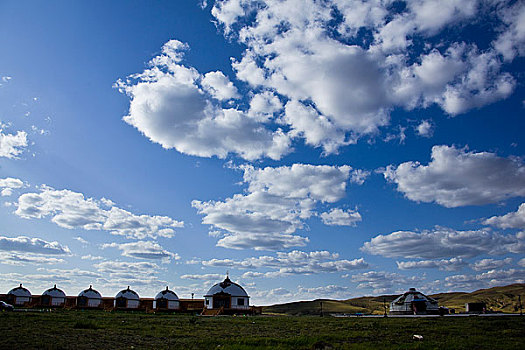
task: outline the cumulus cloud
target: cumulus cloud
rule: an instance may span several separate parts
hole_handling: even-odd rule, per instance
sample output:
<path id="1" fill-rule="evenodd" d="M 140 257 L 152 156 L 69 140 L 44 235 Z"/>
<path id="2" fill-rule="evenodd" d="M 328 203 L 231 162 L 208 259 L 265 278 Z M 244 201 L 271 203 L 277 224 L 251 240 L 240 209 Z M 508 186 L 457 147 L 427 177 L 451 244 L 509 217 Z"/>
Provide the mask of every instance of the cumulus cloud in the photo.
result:
<path id="1" fill-rule="evenodd" d="M 13 194 L 13 190 L 16 189 L 22 188 L 24 185 L 23 181 L 19 179 L 7 177 L 7 178 L 0 179 L 0 190 L 1 188 L 0 195 L 3 196 L 10 196 Z"/>
<path id="2" fill-rule="evenodd" d="M 426 108 L 435 103 L 452 116 L 509 97 L 516 85 L 516 78 L 503 71 L 502 54 L 508 62 L 523 51 L 524 43 L 521 21 L 524 5 L 495 2 L 481 6 L 477 0 L 449 0 L 440 2 L 425 0 L 401 2 L 399 7 L 383 1 L 364 1 L 264 0 L 256 1 L 234 0 L 221 0 L 215 2 L 211 12 L 226 36 L 237 39 L 246 49 L 242 57 L 233 61 L 232 66 L 238 79 L 247 83 L 253 91 L 273 90 L 284 103 L 284 117 L 279 120 L 288 126 L 293 137 L 301 137 L 309 145 L 323 148 L 325 153 L 333 153 L 343 146 L 354 142 L 360 135 L 374 133 L 382 126 L 388 124 L 390 111 L 398 107 L 407 109 Z M 493 45 L 481 50 L 474 41 L 468 41 L 463 35 L 461 43 L 440 35 L 444 30 L 459 29 L 473 18 L 492 22 L 504 29 L 496 40 L 494 33 L 483 33 L 494 38 Z M 423 50 L 416 43 L 424 41 L 426 46 Z"/>
<path id="3" fill-rule="evenodd" d="M 129 114 L 122 119 L 136 128 L 152 141 L 167 149 L 175 149 L 182 153 L 196 156 L 225 158 L 230 152 L 250 160 L 266 157 L 278 159 L 289 151 L 290 139 L 279 129 L 272 131 L 249 116 L 244 111 L 233 108 L 223 108 L 218 100 L 225 100 L 237 97 L 237 90 L 231 81 L 221 72 L 211 72 L 203 75 L 193 68 L 181 64 L 187 45 L 175 40 L 171 40 L 162 47 L 162 53 L 150 60 L 150 67 L 143 72 L 118 81 L 115 86 L 130 98 Z"/>
<path id="4" fill-rule="evenodd" d="M 403 290 L 407 284 L 413 283 L 416 281 L 420 282 L 420 278 L 416 276 L 408 277 L 400 274 L 381 271 L 370 271 L 357 274 L 351 276 L 351 281 L 357 284 L 357 288 L 364 289 L 371 289 L 376 294 L 391 292 L 394 292 L 398 290 Z"/>
<path id="5" fill-rule="evenodd" d="M 494 259 L 486 258 L 488 259 L 484 259 L 477 261 L 471 265 L 472 269 L 476 271 L 483 271 L 497 269 L 509 264 L 512 262 L 512 258 L 499 259 Z"/>
<path id="6" fill-rule="evenodd" d="M 14 237 L 8 237 L 0 236 L 0 263 L 4 264 L 13 265 L 40 264 L 55 264 L 62 263 L 66 260 L 55 256 L 68 256 L 72 254 L 69 248 L 55 241 L 51 242 L 41 239 L 22 236 Z"/>
<path id="7" fill-rule="evenodd" d="M 11 237 L 0 236 L 0 251 L 13 252 L 33 253 L 47 255 L 70 255 L 71 253 L 68 247 L 62 245 L 56 241 L 51 242 L 43 240 L 43 239 L 20 236 L 11 238 Z"/>
<path id="8" fill-rule="evenodd" d="M 503 270 L 494 269 L 483 273 L 475 275 L 467 275 L 465 274 L 449 276 L 442 280 L 436 281 L 432 284 L 440 290 L 455 291 L 463 290 L 470 291 L 480 288 L 484 288 L 525 282 L 525 269 L 501 269 Z"/>
<path id="9" fill-rule="evenodd" d="M 361 222 L 362 218 L 359 212 L 354 210 L 344 210 L 337 208 L 332 208 L 329 212 L 325 212 L 320 215 L 325 225 L 336 226 L 355 226 L 357 222 Z"/>
<path id="10" fill-rule="evenodd" d="M 434 259 L 455 257 L 462 258 L 472 257 L 484 254 L 502 254 L 508 252 L 515 252 L 523 243 L 519 235 L 505 235 L 487 230 L 458 231 L 449 228 L 437 227 L 436 228 L 419 232 L 405 231 L 399 231 L 386 235 L 379 235 L 364 243 L 361 250 L 368 253 L 392 258 L 397 257 L 428 259 Z"/>
<path id="11" fill-rule="evenodd" d="M 15 134 L 4 133 L 0 127 L 0 157 L 4 157 L 10 159 L 17 159 L 20 154 L 21 154 L 28 145 L 27 134 L 25 131 L 19 131 Z"/>
<path id="12" fill-rule="evenodd" d="M 440 270 L 449 271 L 454 271 L 459 270 L 464 267 L 468 265 L 463 259 L 459 258 L 450 258 L 452 259 L 431 260 L 409 261 L 402 262 L 396 261 L 398 268 L 402 270 L 414 269 L 427 268 L 436 268 Z"/>
<path id="13" fill-rule="evenodd" d="M 187 274 L 179 276 L 181 279 L 198 280 L 209 280 L 207 281 L 221 280 L 224 276 L 220 274 Z"/>
<path id="14" fill-rule="evenodd" d="M 388 166 L 384 174 L 387 180 L 397 185 L 397 190 L 401 192 L 410 200 L 429 203 L 434 202 L 449 208 L 470 205 L 480 205 L 499 202 L 508 198 L 525 196 L 525 165 L 521 160 L 514 158 L 503 158 L 489 152 L 476 152 L 445 145 L 432 147 L 431 162 L 427 165 L 423 165 L 418 162 L 406 162 L 396 166 Z"/>
<path id="15" fill-rule="evenodd" d="M 159 266 L 155 263 L 149 262 L 134 262 L 112 261 L 103 261 L 93 265 L 98 272 L 100 276 L 104 276 L 109 281 L 113 280 L 112 283 L 120 284 L 128 282 L 134 284 L 146 284 L 150 281 L 156 281 L 157 279 L 156 275 L 160 270 Z"/>
<path id="16" fill-rule="evenodd" d="M 202 264 L 207 267 L 231 267 L 251 270 L 260 269 L 271 270 L 266 272 L 249 271 L 243 274 L 243 278 L 257 278 L 262 277 L 271 278 L 297 274 L 308 275 L 312 274 L 341 272 L 354 270 L 368 268 L 369 264 L 362 258 L 350 260 L 344 259 L 340 259 L 338 254 L 325 251 L 319 251 L 305 252 L 297 250 L 289 252 L 277 252 L 275 256 L 263 256 L 247 258 L 242 260 L 224 259 L 214 259 L 202 261 Z"/>
<path id="17" fill-rule="evenodd" d="M 525 203 L 522 203 L 516 212 L 511 212 L 502 216 L 494 216 L 483 221 L 484 224 L 494 226 L 501 228 L 506 229 L 512 228 L 525 230 Z"/>
<path id="18" fill-rule="evenodd" d="M 180 256 L 177 254 L 166 250 L 156 242 L 146 241 L 136 241 L 138 242 L 125 243 L 121 244 L 115 243 L 103 244 L 102 247 L 103 249 L 108 248 L 116 248 L 122 251 L 122 256 L 137 258 L 142 259 L 161 260 L 166 263 L 168 263 L 172 260 L 179 260 Z"/>
<path id="19" fill-rule="evenodd" d="M 218 241 L 217 246 L 236 249 L 276 250 L 290 248 L 296 246 L 303 246 L 308 242 L 308 238 L 293 234 L 297 230 L 303 228 L 305 220 L 315 215 L 315 208 L 318 203 L 333 203 L 343 198 L 346 192 L 347 181 L 351 178 L 352 168 L 348 166 L 338 166 L 295 164 L 291 166 L 273 167 L 258 169 L 251 166 L 244 166 L 240 168 L 244 171 L 243 180 L 248 186 L 247 194 L 237 194 L 223 201 L 210 201 L 206 202 L 195 200 L 191 203 L 204 217 L 202 223 L 212 225 L 215 236 L 225 235 Z M 354 182 L 362 183 L 363 173 L 358 171 Z"/>
<path id="20" fill-rule="evenodd" d="M 164 216 L 137 215 L 112 205 L 108 210 L 103 208 L 109 204 L 114 204 L 105 200 L 98 201 L 92 198 L 85 198 L 83 194 L 67 190 L 56 190 L 47 186 L 43 186 L 39 193 L 25 193 L 19 197 L 15 214 L 26 219 L 50 217 L 52 222 L 64 228 L 73 229 L 81 228 L 87 230 L 106 230 L 113 234 L 134 238 L 142 239 L 146 237 L 172 237 L 174 233 L 174 228 L 183 227 L 183 222 Z"/>
<path id="21" fill-rule="evenodd" d="M 433 133 L 433 126 L 431 122 L 427 120 L 423 120 L 416 128 L 417 134 L 423 137 L 432 137 Z"/>

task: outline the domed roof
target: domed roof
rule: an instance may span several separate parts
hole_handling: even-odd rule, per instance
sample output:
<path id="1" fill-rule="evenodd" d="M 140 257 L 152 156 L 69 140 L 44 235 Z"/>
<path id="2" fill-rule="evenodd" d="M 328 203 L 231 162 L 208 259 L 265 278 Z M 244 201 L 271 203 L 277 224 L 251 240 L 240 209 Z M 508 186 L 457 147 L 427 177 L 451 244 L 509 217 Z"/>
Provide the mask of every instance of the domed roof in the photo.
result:
<path id="1" fill-rule="evenodd" d="M 163 290 L 156 295 L 155 300 L 162 299 L 173 301 L 179 300 L 178 296 L 172 291 L 168 289 L 168 287 L 167 285 L 165 290 Z"/>
<path id="2" fill-rule="evenodd" d="M 121 297 L 131 300 L 139 300 L 139 296 L 135 291 L 131 290 L 129 286 L 128 285 L 127 289 L 120 291 L 116 296 L 116 298 L 120 298 Z"/>
<path id="3" fill-rule="evenodd" d="M 409 291 L 406 292 L 402 295 L 395 299 L 392 303 L 393 304 L 399 304 L 410 303 L 413 301 L 425 301 L 429 302 L 433 304 L 436 303 L 437 305 L 437 301 L 434 299 L 425 295 L 418 291 L 414 288 L 410 288 Z"/>
<path id="4" fill-rule="evenodd" d="M 229 294 L 236 297 L 248 297 L 248 295 L 244 289 L 238 284 L 233 282 L 227 277 L 222 283 L 218 283 L 211 287 L 207 294 L 204 296 L 212 296 L 218 293 L 224 293 Z"/>
<path id="5" fill-rule="evenodd" d="M 44 295 L 53 297 L 64 298 L 66 297 L 66 294 L 61 290 L 56 287 L 56 283 L 54 286 L 54 287 L 47 290 L 42 294 Z"/>
<path id="6" fill-rule="evenodd" d="M 31 294 L 29 290 L 21 286 L 23 285 L 21 284 L 20 283 L 19 287 L 14 288 L 8 292 L 9 295 L 13 295 L 19 297 L 31 297 Z"/>
<path id="7" fill-rule="evenodd" d="M 102 297 L 100 293 L 92 288 L 91 284 L 89 287 L 90 288 L 83 291 L 79 294 L 79 297 L 85 297 L 89 299 L 101 299 Z"/>

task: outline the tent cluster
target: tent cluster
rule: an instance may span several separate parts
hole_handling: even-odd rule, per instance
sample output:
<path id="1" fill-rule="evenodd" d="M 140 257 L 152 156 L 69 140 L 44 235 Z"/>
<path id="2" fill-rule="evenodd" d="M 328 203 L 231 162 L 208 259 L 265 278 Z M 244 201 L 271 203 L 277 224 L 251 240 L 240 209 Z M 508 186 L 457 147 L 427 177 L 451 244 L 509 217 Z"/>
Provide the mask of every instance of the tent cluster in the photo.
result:
<path id="1" fill-rule="evenodd" d="M 235 312 L 248 312 L 252 309 L 249 304 L 249 296 L 243 288 L 226 277 L 224 281 L 213 285 L 202 299 L 179 299 L 176 293 L 167 287 L 159 292 L 154 299 L 150 298 L 140 298 L 138 293 L 128 287 L 122 290 L 113 298 L 104 297 L 90 285 L 88 289 L 83 290 L 77 297 L 69 297 L 55 285 L 51 288 L 43 292 L 41 296 L 32 295 L 30 291 L 21 284 L 7 293 L 4 297 L 6 301 L 16 306 L 27 307 L 33 306 L 56 307 L 94 308 L 115 309 L 145 309 L 182 311 L 195 310 L 217 310 Z"/>

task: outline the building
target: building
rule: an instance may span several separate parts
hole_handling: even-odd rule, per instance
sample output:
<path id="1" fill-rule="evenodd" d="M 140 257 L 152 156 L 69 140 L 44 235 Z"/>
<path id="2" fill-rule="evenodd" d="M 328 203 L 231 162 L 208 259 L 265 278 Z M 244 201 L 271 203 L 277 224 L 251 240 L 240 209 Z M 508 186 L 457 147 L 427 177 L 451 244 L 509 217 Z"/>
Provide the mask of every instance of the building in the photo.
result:
<path id="1" fill-rule="evenodd" d="M 470 302 L 465 304 L 465 309 L 466 313 L 486 313 L 487 308 L 486 307 L 486 303 L 482 302 Z"/>
<path id="2" fill-rule="evenodd" d="M 97 308 L 102 306 L 102 297 L 100 293 L 92 288 L 91 284 L 88 289 L 85 290 L 80 293 L 76 300 L 76 306 L 82 308 Z"/>
<path id="3" fill-rule="evenodd" d="M 117 294 L 115 298 L 114 305 L 116 308 L 127 309 L 135 309 L 139 308 L 140 304 L 140 300 L 139 295 L 128 286 L 127 289 L 121 291 Z"/>
<path id="4" fill-rule="evenodd" d="M 391 302 L 390 307 L 390 314 L 439 314 L 440 311 L 438 303 L 436 300 L 423 294 L 424 293 L 419 292 L 414 288 L 410 288 L 408 291 Z"/>
<path id="5" fill-rule="evenodd" d="M 157 294 L 153 303 L 153 308 L 157 310 L 176 310 L 180 309 L 179 299 L 176 293 L 168 289 L 167 285 L 166 288 Z"/>
<path id="6" fill-rule="evenodd" d="M 25 288 L 20 283 L 19 287 L 14 288 L 9 291 L 7 295 L 7 302 L 13 305 L 18 306 L 26 306 L 31 302 L 32 298 L 32 296 L 29 290 Z"/>
<path id="7" fill-rule="evenodd" d="M 46 306 L 59 307 L 64 306 L 64 305 L 66 301 L 66 295 L 62 290 L 57 288 L 56 284 L 55 283 L 54 287 L 47 290 L 42 294 L 41 299 L 41 305 Z"/>
<path id="8" fill-rule="evenodd" d="M 246 311 L 250 310 L 249 301 L 249 297 L 245 290 L 240 285 L 232 282 L 227 275 L 225 280 L 212 286 L 205 296 L 205 309 L 218 309 L 234 311 Z"/>

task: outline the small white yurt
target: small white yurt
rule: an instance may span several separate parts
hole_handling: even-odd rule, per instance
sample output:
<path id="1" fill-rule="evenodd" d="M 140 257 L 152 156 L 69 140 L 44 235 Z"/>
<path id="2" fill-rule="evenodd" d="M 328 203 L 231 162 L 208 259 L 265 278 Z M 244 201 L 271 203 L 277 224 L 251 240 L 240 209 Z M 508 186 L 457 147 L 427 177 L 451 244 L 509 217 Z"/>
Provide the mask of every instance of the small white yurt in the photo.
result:
<path id="1" fill-rule="evenodd" d="M 102 304 L 102 297 L 100 293 L 92 288 L 90 284 L 89 288 L 81 292 L 77 298 L 77 307 L 86 308 L 97 308 L 101 306 Z"/>
<path id="2" fill-rule="evenodd" d="M 54 287 L 47 290 L 42 294 L 41 300 L 41 304 L 45 306 L 50 306 L 59 307 L 64 305 L 66 300 L 66 295 L 62 290 L 57 288 L 56 284 L 55 283 Z"/>
<path id="3" fill-rule="evenodd" d="M 14 288 L 9 291 L 7 295 L 8 301 L 12 304 L 18 306 L 22 306 L 27 304 L 31 302 L 32 296 L 29 290 L 25 288 L 20 283 L 19 287 Z"/>
<path id="4" fill-rule="evenodd" d="M 134 309 L 139 308 L 140 303 L 139 296 L 135 291 L 131 290 L 129 286 L 128 285 L 127 289 L 121 291 L 117 294 L 115 298 L 115 302 L 114 307 L 119 308 Z"/>
<path id="5" fill-rule="evenodd" d="M 166 289 L 159 292 L 156 296 L 153 304 L 153 308 L 159 310 L 175 310 L 179 309 L 179 299 L 177 295 L 166 286 Z"/>
<path id="6" fill-rule="evenodd" d="M 238 284 L 231 281 L 227 275 L 225 280 L 212 286 L 205 296 L 205 308 L 208 309 L 221 309 L 220 308 L 236 310 L 246 310 L 250 309 L 249 304 L 249 297 L 245 290 Z"/>
<path id="7" fill-rule="evenodd" d="M 414 288 L 410 288 L 408 291 L 391 302 L 390 307 L 390 314 L 439 314 L 439 306 L 437 300 L 434 299 L 425 295 Z"/>

